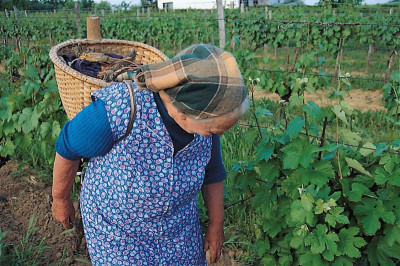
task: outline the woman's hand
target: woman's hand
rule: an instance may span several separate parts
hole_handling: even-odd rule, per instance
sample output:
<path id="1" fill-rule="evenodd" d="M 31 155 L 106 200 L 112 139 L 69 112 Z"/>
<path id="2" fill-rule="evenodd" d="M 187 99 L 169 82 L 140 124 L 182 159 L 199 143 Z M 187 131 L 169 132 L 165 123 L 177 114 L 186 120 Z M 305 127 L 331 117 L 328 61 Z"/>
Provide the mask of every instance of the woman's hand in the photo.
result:
<path id="1" fill-rule="evenodd" d="M 221 251 L 225 237 L 224 238 L 224 233 L 223 224 L 218 224 L 210 223 L 207 229 L 204 242 L 204 252 L 206 252 L 209 248 L 210 250 L 211 255 L 210 259 L 210 263 L 214 263 L 218 261 L 221 255 Z"/>
<path id="2" fill-rule="evenodd" d="M 53 216 L 60 222 L 61 222 L 63 226 L 65 229 L 69 229 L 73 227 L 73 223 L 75 220 L 75 209 L 74 207 L 71 199 L 65 199 L 55 198 L 53 199 L 52 210 Z"/>
<path id="3" fill-rule="evenodd" d="M 73 206 L 72 201 L 70 198 L 70 193 L 76 174 L 80 162 L 79 160 L 73 161 L 64 158 L 56 152 L 56 154 L 53 171 L 53 182 L 52 193 L 53 199 L 52 212 L 54 217 L 63 224 L 64 228 L 68 229 L 72 228 L 72 224 L 75 219 L 75 210 Z"/>
<path id="4" fill-rule="evenodd" d="M 224 240 L 224 231 L 223 227 L 224 219 L 223 189 L 223 181 L 215 183 L 204 184 L 202 188 L 202 194 L 208 210 L 209 221 L 209 225 L 205 236 L 204 247 L 205 252 L 210 248 L 211 256 L 211 263 L 217 262 L 221 254 L 221 250 Z"/>

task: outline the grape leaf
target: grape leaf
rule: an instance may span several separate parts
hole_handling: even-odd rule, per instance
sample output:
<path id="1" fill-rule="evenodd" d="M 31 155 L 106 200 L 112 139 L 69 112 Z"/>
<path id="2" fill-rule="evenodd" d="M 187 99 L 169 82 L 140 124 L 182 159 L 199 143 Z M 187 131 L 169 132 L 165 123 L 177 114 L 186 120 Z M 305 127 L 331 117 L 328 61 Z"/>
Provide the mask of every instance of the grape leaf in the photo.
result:
<path id="1" fill-rule="evenodd" d="M 301 200 L 297 200 L 293 201 L 290 207 L 290 213 L 289 222 L 292 224 L 302 224 L 306 223 L 312 226 L 315 222 L 315 216 L 313 212 L 313 200 L 311 196 L 302 194 L 304 195 L 301 196 Z"/>
<path id="2" fill-rule="evenodd" d="M 299 256 L 300 265 L 315 266 L 327 265 L 327 263 L 320 258 L 322 257 L 318 254 L 309 253 L 305 253 L 305 254 Z"/>
<path id="3" fill-rule="evenodd" d="M 40 115 L 37 112 L 35 107 L 35 109 L 29 108 L 24 108 L 20 114 L 18 122 L 22 127 L 22 129 L 24 133 L 28 133 L 30 132 L 38 126 L 39 119 Z"/>
<path id="4" fill-rule="evenodd" d="M 261 260 L 261 264 L 267 266 L 275 266 L 276 264 L 276 262 L 274 256 L 270 255 L 268 255 L 264 256 Z"/>
<path id="5" fill-rule="evenodd" d="M 353 183 L 351 187 L 352 189 L 352 190 L 348 192 L 348 198 L 350 201 L 359 202 L 361 201 L 363 195 L 370 195 L 372 194 L 370 190 L 364 184 L 360 183 Z"/>
<path id="6" fill-rule="evenodd" d="M 353 266 L 354 264 L 354 260 L 351 259 L 345 256 L 339 256 L 341 257 L 336 257 L 334 261 L 332 262 L 332 266 Z"/>
<path id="7" fill-rule="evenodd" d="M 349 224 L 349 220 L 347 216 L 342 214 L 341 214 L 344 210 L 344 208 L 342 207 L 333 207 L 330 212 L 325 216 L 325 220 L 330 226 L 335 227 L 337 222 L 338 223 L 345 224 Z"/>
<path id="8" fill-rule="evenodd" d="M 367 175 L 371 177 L 371 174 L 366 170 L 364 168 L 357 160 L 351 158 L 345 157 L 346 163 L 347 161 L 348 166 L 354 169 L 363 174 Z"/>
<path id="9" fill-rule="evenodd" d="M 311 246 L 311 252 L 314 254 L 321 253 L 325 259 L 331 261 L 335 258 L 333 256 L 337 251 L 337 246 L 336 242 L 338 242 L 339 238 L 337 234 L 333 232 L 328 232 L 328 227 L 324 224 L 317 224 L 315 229 L 313 230 L 311 234 L 307 235 L 305 239 L 305 244 Z"/>
<path id="10" fill-rule="evenodd" d="M 359 248 L 360 248 L 366 245 L 367 243 L 362 237 L 356 236 L 359 232 L 359 228 L 355 227 L 351 227 L 347 229 L 343 228 L 341 229 L 338 235 L 339 235 L 340 240 L 338 244 L 338 251 L 342 254 L 349 256 L 351 258 L 357 258 L 361 257 L 361 252 L 360 254 Z"/>
<path id="11" fill-rule="evenodd" d="M 384 203 L 380 200 L 375 200 L 373 201 L 368 199 L 363 201 L 363 203 L 356 206 L 354 210 L 354 214 L 364 218 L 361 219 L 366 235 L 370 235 L 375 234 L 377 230 L 381 227 L 381 223 L 378 219 L 382 219 L 385 223 L 394 224 L 396 218 L 393 211 L 385 209 Z"/>
<path id="12" fill-rule="evenodd" d="M 346 115 L 344 111 L 342 109 L 340 105 L 335 105 L 332 109 L 332 110 L 335 114 L 338 119 L 339 119 L 347 125 L 349 125 L 347 121 Z"/>
<path id="13" fill-rule="evenodd" d="M 377 168 L 375 171 L 374 180 L 375 178 L 375 183 L 379 185 L 383 185 L 387 182 L 395 186 L 400 186 L 400 168 L 396 168 L 396 170 L 389 173 L 382 168 Z"/>
<path id="14" fill-rule="evenodd" d="M 353 132 L 348 129 L 342 129 L 338 131 L 340 135 L 343 139 L 345 143 L 356 147 L 351 147 L 354 151 L 362 139 L 357 133 Z"/>
<path id="15" fill-rule="evenodd" d="M 291 139 L 295 138 L 300 132 L 305 123 L 305 120 L 300 117 L 297 117 L 290 121 L 290 122 L 284 134 L 290 138 Z"/>
<path id="16" fill-rule="evenodd" d="M 375 152 L 376 150 L 376 148 L 374 144 L 370 142 L 366 142 L 360 150 L 361 155 L 363 155 L 365 157 Z"/>
<path id="17" fill-rule="evenodd" d="M 323 116 L 323 113 L 320 107 L 312 101 L 311 100 L 307 102 L 309 104 L 304 104 L 302 108 L 311 118 L 316 120 L 318 121 L 322 120 Z"/>
<path id="18" fill-rule="evenodd" d="M 300 163 L 306 169 L 311 162 L 314 154 L 312 153 L 315 151 L 316 147 L 309 143 L 300 139 L 295 139 L 293 142 L 281 149 L 285 154 L 283 161 L 283 169 L 296 169 Z"/>
<path id="19" fill-rule="evenodd" d="M 396 226 L 387 225 L 384 231 L 386 238 L 386 240 L 389 246 L 392 247 L 395 243 L 400 244 L 400 228 Z"/>
<path id="20" fill-rule="evenodd" d="M 320 187 L 326 186 L 329 180 L 329 178 L 334 178 L 335 176 L 335 172 L 334 172 L 332 164 L 328 161 L 324 160 L 320 160 L 313 163 L 306 169 L 303 168 L 299 169 L 301 171 L 300 174 L 302 182 L 305 184 L 309 183 L 314 184 Z"/>
<path id="21" fill-rule="evenodd" d="M 331 207 L 337 206 L 336 203 L 337 202 L 333 199 L 329 199 L 329 201 L 325 202 L 321 199 L 319 199 L 316 201 L 315 214 L 320 214 L 324 212 L 327 213 L 330 209 L 331 211 Z"/>
<path id="22" fill-rule="evenodd" d="M 368 246 L 368 258 L 370 262 L 373 266 L 377 265 L 394 266 L 396 265 L 391 258 L 391 257 L 395 258 L 400 259 L 400 247 L 399 245 L 395 245 L 391 246 L 387 243 L 386 239 L 382 236 L 377 236 L 372 239 Z"/>

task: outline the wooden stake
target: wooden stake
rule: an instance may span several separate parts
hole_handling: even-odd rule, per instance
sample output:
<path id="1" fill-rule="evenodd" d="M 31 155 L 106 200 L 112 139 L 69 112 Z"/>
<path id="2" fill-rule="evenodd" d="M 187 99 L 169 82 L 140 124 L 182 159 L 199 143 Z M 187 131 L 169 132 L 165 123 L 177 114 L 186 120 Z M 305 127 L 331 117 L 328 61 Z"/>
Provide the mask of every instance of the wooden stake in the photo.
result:
<path id="1" fill-rule="evenodd" d="M 367 59 L 366 70 L 367 74 L 369 71 L 370 61 L 371 55 L 373 51 L 373 45 L 371 44 L 370 43 L 369 47 Z"/>
<path id="2" fill-rule="evenodd" d="M 9 13 L 7 9 L 5 9 L 5 14 L 7 19 L 9 19 Z"/>
<path id="3" fill-rule="evenodd" d="M 333 83 L 336 86 L 339 73 L 339 69 L 340 55 L 341 50 L 342 46 L 342 43 L 343 39 L 340 39 L 339 42 L 337 55 L 335 69 L 334 79 L 335 79 Z"/>
<path id="4" fill-rule="evenodd" d="M 385 76 L 385 83 L 388 83 L 390 80 L 391 73 L 392 71 L 393 63 L 396 53 L 396 49 L 395 47 L 392 51 L 390 56 L 388 62 L 387 70 Z"/>
<path id="5" fill-rule="evenodd" d="M 87 17 L 87 39 L 90 40 L 100 40 L 101 38 L 100 25 L 100 21 L 99 17 Z"/>
<path id="6" fill-rule="evenodd" d="M 13 6 L 14 14 L 15 12 L 15 17 L 18 22 L 20 22 L 18 10 L 16 6 Z"/>
<path id="7" fill-rule="evenodd" d="M 290 61 L 289 57 L 290 59 L 289 48 L 290 42 L 288 39 L 286 47 L 287 58 L 286 61 L 287 66 L 289 66 L 289 61 Z"/>
<path id="8" fill-rule="evenodd" d="M 217 10 L 218 16 L 219 34 L 219 46 L 221 49 L 224 48 L 225 44 L 226 36 L 225 30 L 224 15 L 224 11 L 223 7 L 222 0 L 217 0 Z"/>

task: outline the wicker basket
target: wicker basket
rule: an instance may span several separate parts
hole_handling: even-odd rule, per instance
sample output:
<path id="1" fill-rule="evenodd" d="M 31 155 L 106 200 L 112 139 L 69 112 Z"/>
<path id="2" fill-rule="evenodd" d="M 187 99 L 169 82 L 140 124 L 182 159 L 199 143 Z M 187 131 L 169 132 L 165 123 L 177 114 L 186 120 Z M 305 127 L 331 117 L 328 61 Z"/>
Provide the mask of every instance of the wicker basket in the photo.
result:
<path id="1" fill-rule="evenodd" d="M 71 119 L 85 106 L 91 104 L 91 94 L 100 88 L 112 84 L 102 80 L 85 75 L 73 69 L 63 62 L 59 57 L 64 54 L 72 55 L 73 47 L 77 47 L 78 43 L 82 47 L 84 52 L 92 52 L 115 53 L 121 55 L 125 55 L 134 48 L 137 54 L 135 61 L 144 64 L 149 64 L 167 60 L 168 58 L 165 54 L 155 48 L 145 44 L 132 41 L 104 39 L 98 40 L 74 39 L 59 44 L 53 47 L 50 51 L 50 57 L 54 65 L 58 87 L 61 99 L 66 112 L 69 119 Z"/>

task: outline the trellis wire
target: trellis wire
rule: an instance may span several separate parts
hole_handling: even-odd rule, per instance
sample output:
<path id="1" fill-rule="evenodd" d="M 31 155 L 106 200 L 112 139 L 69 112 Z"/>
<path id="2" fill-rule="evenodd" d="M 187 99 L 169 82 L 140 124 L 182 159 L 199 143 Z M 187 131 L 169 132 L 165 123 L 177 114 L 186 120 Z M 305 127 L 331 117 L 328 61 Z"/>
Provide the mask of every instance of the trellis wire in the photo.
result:
<path id="1" fill-rule="evenodd" d="M 342 143 L 338 141 L 333 140 L 329 138 L 324 138 L 327 140 L 335 143 L 338 145 L 342 145 L 347 147 L 360 148 L 368 150 L 377 151 L 377 149 L 362 146 L 362 147 L 350 144 Z M 242 123 L 238 123 L 239 126 L 255 128 L 259 128 L 258 127 L 257 125 L 251 125 Z M 316 136 L 308 133 L 308 134 L 301 132 L 299 134 L 305 135 L 305 136 L 314 138 L 319 139 L 322 137 L 320 136 Z M 383 153 L 387 153 L 394 154 L 400 156 L 400 152 L 384 151 L 383 152 Z M 266 129 L 269 127 L 264 126 L 260 126 L 260 128 Z M 360 143 L 364 145 L 366 144 L 364 143 Z"/>
<path id="2" fill-rule="evenodd" d="M 249 68 L 248 70 L 258 71 L 265 72 L 274 72 L 281 73 L 294 74 L 298 74 L 306 76 L 314 76 L 330 78 L 339 78 L 333 75 L 328 75 L 313 73 L 302 73 L 294 71 L 277 70 L 265 69 L 257 69 Z M 384 82 L 384 79 L 363 78 L 361 77 L 353 77 L 349 76 L 351 77 L 346 77 L 347 79 L 362 80 L 367 81 L 371 81 Z"/>
<path id="3" fill-rule="evenodd" d="M 266 20 L 266 22 L 271 22 L 283 24 L 303 24 L 325 26 L 332 26 L 336 25 L 341 26 L 348 26 L 352 27 L 357 26 L 372 26 L 393 27 L 400 28 L 400 24 L 384 24 L 372 23 L 350 22 L 351 23 L 343 22 L 333 22 L 311 21 L 301 21 L 279 20 Z M 132 15 L 118 16 L 118 18 L 132 18 L 130 19 L 139 18 L 167 18 L 171 16 L 159 15 L 140 15 L 138 16 L 132 12 Z M 203 16 L 200 18 L 196 18 L 184 16 L 172 16 L 175 18 L 189 20 L 203 20 L 207 21 L 212 20 L 220 20 L 214 16 Z M 230 20 L 260 20 L 260 18 L 253 18 L 233 17 L 227 16 L 223 19 Z M 40 18 L 44 18 L 41 16 L 34 17 L 33 15 L 29 17 L 21 17 L 21 19 Z M 56 18 L 48 18 L 46 19 L 68 18 L 67 16 L 60 16 Z M 114 16 L 106 15 L 104 16 L 98 16 L 104 18 L 110 18 Z"/>

